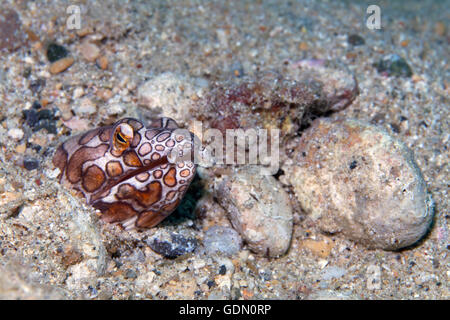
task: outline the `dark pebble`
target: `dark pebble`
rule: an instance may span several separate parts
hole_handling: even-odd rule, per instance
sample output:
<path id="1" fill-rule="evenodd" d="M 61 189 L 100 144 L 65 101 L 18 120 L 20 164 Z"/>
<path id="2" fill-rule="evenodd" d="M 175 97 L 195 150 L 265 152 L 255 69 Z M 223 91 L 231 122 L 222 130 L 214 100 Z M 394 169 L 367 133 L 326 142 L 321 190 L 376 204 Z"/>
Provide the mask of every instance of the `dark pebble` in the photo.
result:
<path id="1" fill-rule="evenodd" d="M 355 160 L 351 162 L 349 166 L 350 169 L 352 170 L 356 168 L 357 166 L 357 161 Z"/>
<path id="2" fill-rule="evenodd" d="M 29 88 L 34 94 L 39 93 L 42 91 L 45 86 L 46 82 L 46 80 L 42 78 L 41 78 L 34 80 L 30 81 Z"/>
<path id="3" fill-rule="evenodd" d="M 40 145 L 34 144 L 28 144 L 27 142 L 27 147 L 29 147 L 33 149 L 34 150 L 39 153 L 41 151 L 42 147 Z"/>
<path id="4" fill-rule="evenodd" d="M 27 67 L 24 69 L 23 76 L 25 78 L 29 78 L 30 74 L 31 76 L 31 71 L 32 71 L 31 67 Z"/>
<path id="5" fill-rule="evenodd" d="M 221 265 L 219 269 L 219 274 L 221 275 L 225 275 L 227 271 L 226 267 L 225 265 Z"/>
<path id="6" fill-rule="evenodd" d="M 48 133 L 57 134 L 56 123 L 57 119 L 55 115 L 56 111 L 55 109 L 42 109 L 37 112 L 38 105 L 34 104 L 32 108 L 27 110 L 23 110 L 23 117 L 26 123 L 34 132 L 38 131 L 42 129 L 46 129 Z"/>
<path id="7" fill-rule="evenodd" d="M 197 248 L 198 244 L 197 240 L 194 238 L 185 238 L 184 236 L 176 234 L 170 234 L 171 239 L 170 241 L 164 240 L 159 240 L 158 238 L 154 238 L 147 242 L 151 249 L 169 259 L 174 259 L 178 257 L 192 252 Z"/>
<path id="8" fill-rule="evenodd" d="M 39 101 L 34 101 L 32 105 L 32 108 L 37 110 L 42 108 L 41 103 L 40 105 Z"/>
<path id="9" fill-rule="evenodd" d="M 379 73 L 385 73 L 389 76 L 394 76 L 411 77 L 413 73 L 410 67 L 405 60 L 396 54 L 392 54 L 380 60 L 375 66 Z"/>
<path id="10" fill-rule="evenodd" d="M 353 35 L 349 35 L 347 40 L 349 44 L 356 46 L 363 45 L 365 44 L 365 39 L 360 36 L 356 34 L 351 34 Z"/>
<path id="11" fill-rule="evenodd" d="M 125 273 L 124 277 L 126 278 L 124 279 L 136 279 L 137 277 L 137 275 L 135 271 L 131 269 L 128 269 Z"/>
<path id="12" fill-rule="evenodd" d="M 54 62 L 68 56 L 69 52 L 66 48 L 62 46 L 55 43 L 50 43 L 47 48 L 47 53 L 46 51 L 47 58 L 50 62 Z"/>
<path id="13" fill-rule="evenodd" d="M 207 281 L 207 285 L 209 289 L 210 288 L 216 285 L 215 281 L 214 280 L 211 280 Z"/>
<path id="14" fill-rule="evenodd" d="M 270 270 L 266 270 L 260 273 L 260 275 L 261 279 L 265 281 L 270 281 L 272 279 L 271 275 L 272 277 L 272 272 Z"/>
<path id="15" fill-rule="evenodd" d="M 396 133 L 400 133 L 401 131 L 400 127 L 396 124 L 394 123 L 390 123 L 390 126 L 393 132 Z"/>
<path id="16" fill-rule="evenodd" d="M 37 159 L 31 158 L 26 158 L 28 159 L 24 159 L 23 164 L 24 168 L 28 170 L 33 170 L 38 168 L 39 166 L 39 161 Z"/>

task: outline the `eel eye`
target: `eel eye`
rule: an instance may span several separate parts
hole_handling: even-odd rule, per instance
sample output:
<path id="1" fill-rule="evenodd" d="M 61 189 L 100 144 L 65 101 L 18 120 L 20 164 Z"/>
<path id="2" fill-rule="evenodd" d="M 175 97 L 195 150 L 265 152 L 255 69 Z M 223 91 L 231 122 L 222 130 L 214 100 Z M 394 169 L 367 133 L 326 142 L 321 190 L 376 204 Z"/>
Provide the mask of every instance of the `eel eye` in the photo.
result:
<path id="1" fill-rule="evenodd" d="M 113 148 L 118 151 L 123 151 L 127 149 L 130 145 L 131 141 L 133 140 L 134 134 L 133 128 L 128 124 L 126 123 L 120 123 L 115 130 L 113 137 Z"/>

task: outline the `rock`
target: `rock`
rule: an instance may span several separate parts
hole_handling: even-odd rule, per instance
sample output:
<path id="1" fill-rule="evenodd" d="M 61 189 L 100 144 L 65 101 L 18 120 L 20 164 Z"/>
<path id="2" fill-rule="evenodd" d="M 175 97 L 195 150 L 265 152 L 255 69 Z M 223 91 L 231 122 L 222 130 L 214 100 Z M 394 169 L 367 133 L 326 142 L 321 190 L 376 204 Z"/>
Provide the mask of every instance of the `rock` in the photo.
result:
<path id="1" fill-rule="evenodd" d="M 9 216 L 16 214 L 20 209 L 26 201 L 26 200 L 22 193 L 18 192 L 10 192 L 6 191 L 8 192 L 1 192 L 0 195 L 0 215 L 5 214 Z M 5 181 L 0 181 L 3 185 Z"/>
<path id="2" fill-rule="evenodd" d="M 46 83 L 46 80 L 43 78 L 37 78 L 39 79 L 31 80 L 29 86 L 29 87 L 32 92 L 36 94 L 36 93 L 40 93 L 44 88 Z"/>
<path id="3" fill-rule="evenodd" d="M 25 169 L 29 170 L 33 170 L 38 168 L 39 166 L 39 161 L 37 159 L 33 158 L 25 158 L 23 162 L 23 165 Z"/>
<path id="4" fill-rule="evenodd" d="M 72 109 L 77 115 L 84 115 L 84 116 L 93 114 L 97 112 L 97 108 L 93 101 L 90 99 L 86 97 L 87 98 L 82 98 L 81 100 L 77 101 L 76 102 Z"/>
<path id="5" fill-rule="evenodd" d="M 146 293 L 150 290 L 151 286 L 152 282 L 153 283 L 156 276 L 154 272 L 150 271 L 139 275 L 138 276 L 135 282 L 136 290 L 139 292 Z"/>
<path id="6" fill-rule="evenodd" d="M 239 252 L 242 246 L 242 240 L 240 236 L 234 229 L 226 227 L 218 226 L 213 226 L 207 230 L 204 237 L 203 242 L 205 249 L 208 254 L 221 253 L 228 255 L 233 255 Z"/>
<path id="7" fill-rule="evenodd" d="M 16 11 L 9 9 L 2 8 L 0 15 L 0 51 L 6 50 L 7 51 L 12 52 L 16 50 L 25 44 L 27 40 L 26 36 L 22 29 L 22 25 L 19 17 Z"/>
<path id="8" fill-rule="evenodd" d="M 78 87 L 73 91 L 72 98 L 74 100 L 80 98 L 80 97 L 84 96 L 85 93 L 83 88 L 82 87 Z"/>
<path id="9" fill-rule="evenodd" d="M 127 279 L 136 279 L 138 277 L 136 271 L 132 269 L 127 269 L 124 275 L 124 278 Z"/>
<path id="10" fill-rule="evenodd" d="M 365 39 L 360 36 L 356 34 L 351 34 L 353 35 L 349 35 L 347 40 L 349 44 L 353 45 L 354 46 L 364 45 L 365 43 Z"/>
<path id="11" fill-rule="evenodd" d="M 233 77 L 232 80 L 212 82 L 210 88 L 196 104 L 192 111 L 192 116 L 198 119 L 202 119 L 204 127 L 218 129 L 225 134 L 228 129 L 241 129 L 246 130 L 251 128 L 280 129 L 280 140 L 297 135 L 299 130 L 310 122 L 315 117 L 344 109 L 352 102 L 358 93 L 358 87 L 353 75 L 336 62 L 310 59 L 294 62 L 275 72 L 261 72 L 251 76 Z"/>
<path id="12" fill-rule="evenodd" d="M 33 274 L 33 270 L 31 266 L 25 265 L 19 261 L 11 260 L 5 265 L 0 265 L 0 300 L 41 300 L 43 299 L 56 300 L 66 299 L 70 296 L 66 290 L 54 286 L 38 283 L 32 280 Z"/>
<path id="13" fill-rule="evenodd" d="M 64 47 L 55 43 L 50 43 L 47 47 L 46 55 L 48 60 L 52 63 L 64 58 L 68 56 L 69 55 L 69 51 Z"/>
<path id="14" fill-rule="evenodd" d="M 108 67 L 108 58 L 106 56 L 102 56 L 98 58 L 96 62 L 99 67 L 103 70 L 106 70 Z"/>
<path id="15" fill-rule="evenodd" d="M 61 258 L 61 263 L 67 268 L 71 266 L 81 262 L 83 258 L 83 256 L 81 252 L 77 248 L 70 244 L 66 244 L 66 245 L 60 247 L 57 251 Z"/>
<path id="16" fill-rule="evenodd" d="M 433 213 L 433 202 L 426 189 L 426 184 L 410 150 L 400 141 L 392 137 L 382 129 L 367 123 L 354 120 L 341 120 L 317 119 L 310 128 L 304 131 L 295 153 L 293 163 L 286 164 L 283 168 L 303 209 L 307 212 L 323 231 L 331 233 L 341 233 L 348 238 L 371 248 L 380 248 L 388 250 L 395 250 L 414 244 L 428 231 Z"/>
<path id="17" fill-rule="evenodd" d="M 50 73 L 55 74 L 57 74 L 64 71 L 70 67 L 74 62 L 74 58 L 72 57 L 67 57 L 56 61 L 51 64 L 49 69 Z"/>
<path id="18" fill-rule="evenodd" d="M 112 98 L 114 94 L 113 91 L 112 91 L 108 89 L 100 89 L 96 92 L 96 96 L 102 99 L 102 100 L 107 101 Z"/>
<path id="19" fill-rule="evenodd" d="M 270 257 L 277 257 L 284 254 L 288 250 L 292 236 L 293 226 L 293 220 L 292 209 L 288 195 L 282 188 L 281 184 L 274 178 L 270 176 L 261 175 L 258 169 L 245 168 L 218 182 L 214 189 L 215 195 L 219 202 L 226 210 L 233 226 L 240 234 L 251 250 L 256 253 L 266 255 Z"/>
<path id="20" fill-rule="evenodd" d="M 78 254 L 82 255 L 83 260 L 77 259 L 77 263 L 68 268 L 77 271 L 76 274 L 72 274 L 73 286 L 80 289 L 82 285 L 81 281 L 78 285 L 76 282 L 82 278 L 89 282 L 92 281 L 95 283 L 95 278 L 104 274 L 107 263 L 107 251 L 104 244 L 100 230 L 94 217 L 82 211 L 82 209 L 75 198 L 69 197 L 70 205 L 73 211 L 64 212 L 63 218 L 67 219 L 68 236 L 70 241 L 77 250 Z M 59 196 L 60 201 L 63 203 L 67 201 Z"/>
<path id="21" fill-rule="evenodd" d="M 80 46 L 80 51 L 82 55 L 87 61 L 92 62 L 96 61 L 100 54 L 100 50 L 96 44 L 86 41 L 84 41 Z"/>
<path id="22" fill-rule="evenodd" d="M 24 134 L 23 130 L 19 128 L 13 128 L 9 130 L 8 131 L 8 136 L 15 140 L 21 140 L 23 138 Z"/>
<path id="23" fill-rule="evenodd" d="M 57 119 L 56 114 L 56 109 L 42 109 L 38 111 L 34 108 L 30 108 L 32 109 L 23 110 L 22 113 L 26 123 L 31 129 L 32 127 L 33 132 L 38 131 L 41 129 L 46 129 L 48 133 L 57 134 L 56 123 Z"/>
<path id="24" fill-rule="evenodd" d="M 436 21 L 434 28 L 434 32 L 439 36 L 445 36 L 446 32 L 446 26 L 442 21 L 438 21 L 437 23 Z"/>
<path id="25" fill-rule="evenodd" d="M 138 93 L 139 103 L 143 106 L 153 111 L 151 112 L 159 111 L 161 115 L 175 119 L 178 123 L 188 123 L 191 117 L 190 109 L 193 108 L 193 96 L 202 96 L 202 88 L 195 84 L 195 80 L 187 77 L 177 75 L 167 72 L 154 77 L 143 84 L 138 89 Z"/>
<path id="26" fill-rule="evenodd" d="M 96 283 L 97 273 L 97 261 L 94 259 L 88 259 L 80 262 L 71 266 L 67 269 L 68 276 L 66 282 L 67 289 L 75 292 L 79 291 L 83 288 L 87 288 L 91 286 L 95 287 Z"/>
<path id="27" fill-rule="evenodd" d="M 85 119 L 80 119 L 79 117 L 75 116 L 66 121 L 63 121 L 64 125 L 70 129 L 79 132 L 85 131 L 89 129 L 89 121 Z"/>
<path id="28" fill-rule="evenodd" d="M 339 278 L 343 276 L 347 273 L 347 270 L 346 269 L 334 266 L 330 266 L 323 270 L 321 274 L 322 280 L 326 281 L 330 280 L 334 278 Z"/>
<path id="29" fill-rule="evenodd" d="M 172 259 L 176 258 L 183 255 L 193 252 L 197 248 L 198 244 L 197 240 L 194 238 L 187 238 L 182 235 L 173 233 L 169 234 L 163 230 L 161 230 L 154 236 L 146 241 L 152 250 L 162 255 L 167 258 Z"/>
<path id="30" fill-rule="evenodd" d="M 325 258 L 329 256 L 334 245 L 332 241 L 324 241 L 326 240 L 321 241 L 309 239 L 308 239 L 301 241 L 301 246 L 308 249 L 314 254 L 322 258 Z"/>
<path id="31" fill-rule="evenodd" d="M 387 76 L 391 76 L 412 77 L 412 71 L 410 67 L 404 59 L 399 56 L 395 54 L 392 54 L 385 57 L 378 62 L 375 66 L 378 72 L 386 74 Z"/>
<path id="32" fill-rule="evenodd" d="M 19 154 L 23 154 L 26 150 L 27 148 L 25 143 L 18 145 L 17 146 L 15 149 L 15 151 Z"/>

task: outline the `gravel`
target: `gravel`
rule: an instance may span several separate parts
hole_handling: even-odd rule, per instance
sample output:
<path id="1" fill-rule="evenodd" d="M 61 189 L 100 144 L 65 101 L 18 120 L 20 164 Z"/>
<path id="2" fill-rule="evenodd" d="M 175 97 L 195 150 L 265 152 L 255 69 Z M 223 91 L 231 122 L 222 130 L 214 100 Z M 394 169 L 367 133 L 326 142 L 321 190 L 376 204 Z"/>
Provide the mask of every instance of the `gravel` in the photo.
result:
<path id="1" fill-rule="evenodd" d="M 90 2 L 82 5 L 82 23 L 80 31 L 66 29 L 67 8 L 73 2 L 52 0 L 47 2 L 6 3 L 0 15 L 0 211 L 0 297 L 12 299 L 52 298 L 59 299 L 444 299 L 450 298 L 448 265 L 448 198 L 449 156 L 448 5 L 444 2 L 403 1 L 381 2 L 382 30 L 369 30 L 365 24 L 367 3 L 363 1 L 301 2 L 263 1 L 177 1 L 177 6 L 164 2 Z M 203 249 L 207 230 L 215 225 L 235 229 L 229 220 L 230 212 L 218 205 L 213 186 L 220 179 L 225 181 L 234 176 L 234 169 L 219 166 L 203 169 L 199 183 L 205 191 L 195 210 L 176 215 L 156 228 L 141 232 L 124 230 L 98 221 L 96 211 L 73 193 L 58 184 L 51 160 L 55 147 L 68 137 L 81 131 L 112 123 L 125 116 L 145 119 L 161 115 L 177 117 L 180 125 L 190 129 L 193 120 L 203 121 L 204 128 L 260 127 L 281 129 L 280 165 L 290 165 L 305 130 L 315 118 L 356 119 L 383 129 L 394 140 L 399 140 L 415 154 L 415 163 L 422 173 L 424 186 L 435 202 L 435 214 L 430 231 L 418 243 L 398 251 L 387 251 L 381 248 L 368 249 L 368 245 L 341 233 L 324 233 L 323 226 L 303 209 L 291 181 L 292 171 L 280 170 L 269 180 L 287 195 L 292 217 L 289 249 L 277 259 L 253 252 L 247 240 L 236 254 L 210 253 Z M 169 259 L 151 249 L 149 239 L 172 242 L 170 233 L 198 240 L 197 250 Z M 242 95 L 232 95 L 240 87 L 255 88 L 254 84 L 262 84 L 263 92 L 251 91 L 259 100 L 256 111 L 245 105 Z M 70 54 L 51 68 L 45 50 L 50 42 L 63 46 Z M 364 168 L 360 159 L 346 159 L 339 176 L 350 176 Z M 80 46 L 86 41 L 98 47 L 100 54 L 93 62 L 83 58 Z M 322 272 L 331 266 L 347 270 L 342 276 L 322 281 Z M 95 112 L 76 113 L 85 97 L 95 106 Z M 23 167 L 23 159 L 37 159 L 39 167 L 30 171 Z M 288 90 L 296 88 L 308 93 L 293 99 Z M 23 130 L 23 137 L 16 141 L 9 134 Z M 259 199 L 277 198 L 273 192 L 261 194 Z M 271 81 L 260 81 L 263 74 L 273 74 Z M 73 95 L 76 88 L 83 88 L 83 96 Z M 226 265 L 226 274 L 218 274 L 222 265 Z"/>

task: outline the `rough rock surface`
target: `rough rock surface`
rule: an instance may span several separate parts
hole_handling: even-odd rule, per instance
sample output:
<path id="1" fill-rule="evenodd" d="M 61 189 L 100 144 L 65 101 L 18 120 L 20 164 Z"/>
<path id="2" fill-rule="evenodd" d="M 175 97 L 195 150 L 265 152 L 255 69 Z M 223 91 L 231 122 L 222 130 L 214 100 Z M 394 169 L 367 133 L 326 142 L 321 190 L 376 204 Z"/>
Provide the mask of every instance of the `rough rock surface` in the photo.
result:
<path id="1" fill-rule="evenodd" d="M 26 43 L 27 39 L 26 35 L 23 31 L 21 22 L 19 16 L 17 12 L 11 9 L 7 8 L 2 8 L 2 12 L 0 12 L 0 52 L 3 50 L 9 51 L 13 51 L 17 49 Z"/>
<path id="2" fill-rule="evenodd" d="M 241 250 L 242 244 L 242 240 L 238 233 L 233 229 L 228 227 L 218 226 L 213 226 L 206 231 L 204 237 L 203 242 L 205 249 L 208 254 L 221 253 L 228 255 L 233 255 L 237 253 Z"/>
<path id="3" fill-rule="evenodd" d="M 432 220 L 433 206 L 431 197 L 428 193 L 420 170 L 414 160 L 412 152 L 401 142 L 376 126 L 354 120 L 339 120 L 334 122 L 327 119 L 318 119 L 302 136 L 294 157 L 293 164 L 285 166 L 285 172 L 291 173 L 288 177 L 303 208 L 307 212 L 316 220 L 322 230 L 332 233 L 341 233 L 353 240 L 373 248 L 381 248 L 391 250 L 399 249 L 414 244 L 426 233 Z"/>
<path id="4" fill-rule="evenodd" d="M 292 236 L 293 222 L 292 209 L 288 195 L 282 188 L 279 182 L 271 176 L 261 175 L 258 170 L 247 168 L 239 171 L 217 183 L 215 191 L 215 195 L 219 202 L 226 210 L 233 226 L 240 234 L 251 250 L 256 253 L 274 257 L 282 255 L 288 250 Z"/>
<path id="5" fill-rule="evenodd" d="M 4 265 L 5 266 L 0 265 L 0 300 L 33 300 L 50 299 L 54 300 L 65 299 L 67 298 L 67 292 L 64 290 L 55 286 L 41 284 L 37 281 L 32 279 L 33 277 L 33 272 L 17 260 L 13 260 Z"/>
<path id="6" fill-rule="evenodd" d="M 194 102 L 198 97 L 202 95 L 202 82 L 196 83 L 194 79 L 177 75 L 169 72 L 167 72 L 156 76 L 141 85 L 138 89 L 138 95 L 139 103 L 144 107 L 151 110 L 153 117 L 164 116 L 173 118 L 180 123 L 187 123 L 190 117 Z"/>
<path id="7" fill-rule="evenodd" d="M 281 70 L 261 72 L 251 77 L 234 78 L 223 81 L 216 81 L 211 84 L 208 92 L 196 104 L 193 114 L 205 122 L 206 126 L 218 129 L 225 133 L 226 129 L 237 129 L 262 128 L 270 130 L 276 128 L 281 130 L 280 135 L 281 139 L 294 136 L 301 127 L 309 123 L 312 118 L 325 114 L 341 110 L 348 106 L 358 94 L 358 85 L 351 73 L 338 63 L 333 63 L 323 60 L 301 60 Z"/>

